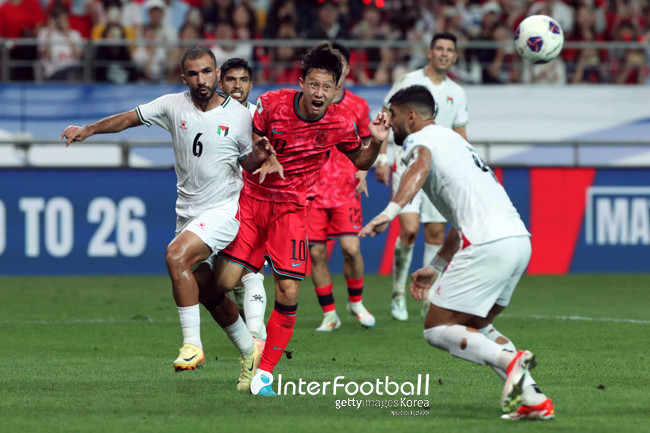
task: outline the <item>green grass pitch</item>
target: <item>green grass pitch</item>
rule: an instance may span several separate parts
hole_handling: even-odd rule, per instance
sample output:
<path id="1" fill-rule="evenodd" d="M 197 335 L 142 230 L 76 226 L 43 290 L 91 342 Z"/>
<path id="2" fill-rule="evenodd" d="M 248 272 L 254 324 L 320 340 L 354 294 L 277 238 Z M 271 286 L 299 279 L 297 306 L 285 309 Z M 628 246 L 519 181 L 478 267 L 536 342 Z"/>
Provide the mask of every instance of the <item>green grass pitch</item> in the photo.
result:
<path id="1" fill-rule="evenodd" d="M 574 275 L 559 277 L 524 277 L 508 309 L 494 324 L 520 347 L 534 351 L 540 361 L 534 375 L 543 391 L 554 400 L 557 418 L 549 422 L 516 422 L 500 420 L 499 400 L 503 382 L 488 368 L 457 359 L 425 344 L 417 301 L 409 300 L 410 319 L 400 324 L 389 317 L 389 277 L 366 276 L 363 302 L 378 320 L 375 329 L 365 330 L 345 310 L 346 295 L 342 277 L 336 277 L 334 291 L 343 325 L 340 330 L 326 335 L 314 332 L 322 316 L 309 278 L 302 286 L 295 331 L 290 345 L 291 359 L 284 357 L 274 372 L 286 381 L 331 382 L 338 376 L 345 376 L 344 382 L 374 382 L 389 375 L 391 382 L 416 382 L 418 374 L 430 374 L 429 395 L 407 399 L 426 398 L 431 406 L 427 415 L 395 415 L 392 409 L 369 407 L 336 409 L 336 400 L 349 397 L 339 389 L 338 395 L 290 395 L 273 398 L 255 397 L 235 390 L 239 367 L 237 351 L 204 310 L 202 314 L 202 331 L 206 360 L 203 369 L 175 374 L 171 364 L 181 344 L 181 333 L 168 279 L 162 276 L 0 278 L 0 344 L 2 356 L 0 376 L 0 430 L 8 432 L 268 432 L 535 432 L 650 432 L 650 348 L 650 275 Z M 353 397 L 368 400 L 388 400 L 387 396 L 374 395 Z M 274 303 L 269 277 L 265 283 L 270 296 L 267 312 Z"/>

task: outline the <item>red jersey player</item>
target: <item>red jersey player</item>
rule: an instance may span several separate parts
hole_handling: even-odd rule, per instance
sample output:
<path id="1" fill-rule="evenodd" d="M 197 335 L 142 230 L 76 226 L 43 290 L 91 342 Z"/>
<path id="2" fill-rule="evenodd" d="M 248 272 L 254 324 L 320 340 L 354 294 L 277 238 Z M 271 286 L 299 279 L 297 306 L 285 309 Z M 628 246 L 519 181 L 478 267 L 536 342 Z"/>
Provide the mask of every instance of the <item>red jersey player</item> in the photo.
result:
<path id="1" fill-rule="evenodd" d="M 240 200 L 240 229 L 236 238 L 220 255 L 215 264 L 219 297 L 234 287 L 244 268 L 257 272 L 267 258 L 274 274 L 276 294 L 275 305 L 267 324 L 267 340 L 261 360 L 250 386 L 251 393 L 258 395 L 276 395 L 272 388 L 272 371 L 281 358 L 293 332 L 296 316 L 299 284 L 305 275 L 307 258 L 307 216 L 308 206 L 315 196 L 315 185 L 329 154 L 337 148 L 342 152 L 360 169 L 366 170 L 372 166 L 381 145 L 380 141 L 373 139 L 368 147 L 363 147 L 349 113 L 337 105 L 331 105 L 342 70 L 341 58 L 332 48 L 330 43 L 324 42 L 310 49 L 301 62 L 300 90 L 281 90 L 268 92 L 260 96 L 253 121 L 254 139 L 266 137 L 276 149 L 276 166 L 257 174 L 245 175 L 244 186 Z M 384 133 L 388 130 L 387 115 L 381 114 L 372 122 L 371 131 Z"/>
<path id="2" fill-rule="evenodd" d="M 362 227 L 361 192 L 367 193 L 366 171 L 361 171 L 341 152 L 333 150 L 329 159 L 321 171 L 321 176 L 317 184 L 317 193 L 309 212 L 308 232 L 312 279 L 318 299 L 324 314 L 323 321 L 316 331 L 327 332 L 337 329 L 342 325 L 336 310 L 334 298 L 332 294 L 333 282 L 328 265 L 327 240 L 338 239 L 344 256 L 343 271 L 349 295 L 347 307 L 348 312 L 355 316 L 363 327 L 374 327 L 375 319 L 362 304 L 362 295 L 364 275 L 364 265 L 360 247 L 360 240 L 357 235 Z M 336 42 L 332 46 L 342 55 L 343 71 L 333 104 L 343 107 L 351 114 L 358 128 L 358 134 L 366 145 L 370 140 L 371 136 L 368 126 L 370 118 L 370 110 L 366 100 L 343 88 L 343 83 L 349 72 L 349 50 L 343 45 Z"/>

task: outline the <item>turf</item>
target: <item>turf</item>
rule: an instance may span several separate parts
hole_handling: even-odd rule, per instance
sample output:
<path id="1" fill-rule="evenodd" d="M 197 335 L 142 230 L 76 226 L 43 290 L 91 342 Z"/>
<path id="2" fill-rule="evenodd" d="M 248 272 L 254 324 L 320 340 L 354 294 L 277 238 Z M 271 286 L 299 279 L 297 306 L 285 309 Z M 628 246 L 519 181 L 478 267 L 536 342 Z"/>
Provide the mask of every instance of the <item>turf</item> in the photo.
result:
<path id="1" fill-rule="evenodd" d="M 534 374 L 543 391 L 553 398 L 558 416 L 550 423 L 501 421 L 498 403 L 503 382 L 489 369 L 454 358 L 424 343 L 418 302 L 409 302 L 410 319 L 404 323 L 392 321 L 389 312 L 389 278 L 366 276 L 364 303 L 377 319 L 377 327 L 365 331 L 345 311 L 346 296 L 341 277 L 336 277 L 335 294 L 344 326 L 329 335 L 314 332 L 322 317 L 309 279 L 303 285 L 295 333 L 288 349 L 291 359 L 285 356 L 274 372 L 286 381 L 328 382 L 345 375 L 343 383 L 384 380 L 387 375 L 394 383 L 417 382 L 417 374 L 430 375 L 428 395 L 417 396 L 355 395 L 364 402 L 426 399 L 431 408 L 418 416 L 395 414 L 395 409 L 336 407 L 337 400 L 349 398 L 341 388 L 335 397 L 329 388 L 326 395 L 287 395 L 274 398 L 259 398 L 234 390 L 239 370 L 238 353 L 206 313 L 202 315 L 206 365 L 195 372 L 174 373 L 171 365 L 182 339 L 168 279 L 161 276 L 111 277 L 0 278 L 0 346 L 3 352 L 0 379 L 0 424 L 2 431 L 39 432 L 206 432 L 213 431 L 316 432 L 399 432 L 403 431 L 482 432 L 538 431 L 543 432 L 648 432 L 649 392 L 650 275 L 573 275 L 561 277 L 524 277 L 509 308 L 494 324 L 522 348 L 534 350 L 540 362 Z"/>

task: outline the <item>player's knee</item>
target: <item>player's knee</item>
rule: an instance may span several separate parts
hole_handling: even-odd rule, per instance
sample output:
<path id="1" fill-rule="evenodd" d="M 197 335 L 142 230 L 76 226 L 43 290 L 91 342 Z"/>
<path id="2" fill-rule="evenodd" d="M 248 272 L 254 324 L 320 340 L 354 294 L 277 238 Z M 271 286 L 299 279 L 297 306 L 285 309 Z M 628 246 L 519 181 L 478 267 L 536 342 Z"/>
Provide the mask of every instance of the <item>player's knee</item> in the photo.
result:
<path id="1" fill-rule="evenodd" d="M 180 267 L 183 267 L 183 254 L 182 249 L 175 244 L 172 244 L 167 247 L 165 255 L 165 260 L 167 267 L 170 272 Z"/>
<path id="2" fill-rule="evenodd" d="M 408 229 L 403 231 L 400 235 L 400 239 L 404 245 L 413 245 L 415 242 L 417 235 L 417 231 L 413 231 Z"/>
<path id="3" fill-rule="evenodd" d="M 327 261 L 327 250 L 325 246 L 318 245 L 310 246 L 309 252 L 312 263 L 322 263 Z"/>
<path id="4" fill-rule="evenodd" d="M 358 261 L 361 257 L 359 245 L 342 245 L 341 247 L 344 258 L 344 261 L 349 263 Z"/>

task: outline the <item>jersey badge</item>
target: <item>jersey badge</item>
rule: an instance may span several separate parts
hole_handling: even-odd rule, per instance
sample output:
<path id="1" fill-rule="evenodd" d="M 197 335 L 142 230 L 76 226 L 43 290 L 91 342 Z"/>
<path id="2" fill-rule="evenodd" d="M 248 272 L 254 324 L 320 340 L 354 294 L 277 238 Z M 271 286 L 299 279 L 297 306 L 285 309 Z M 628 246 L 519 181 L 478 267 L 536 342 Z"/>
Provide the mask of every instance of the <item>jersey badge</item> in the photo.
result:
<path id="1" fill-rule="evenodd" d="M 316 138 L 315 143 L 318 146 L 324 146 L 326 143 L 328 135 L 328 131 L 321 131 L 323 130 L 319 131 Z"/>
<path id="2" fill-rule="evenodd" d="M 224 125 L 218 125 L 217 132 L 220 137 L 225 137 L 227 136 L 229 131 L 229 127 Z"/>
<path id="3" fill-rule="evenodd" d="M 187 122 L 185 120 L 181 120 L 179 128 L 185 130 L 187 130 Z"/>
<path id="4" fill-rule="evenodd" d="M 453 104 L 453 98 L 451 97 L 447 97 L 447 104 Z"/>

